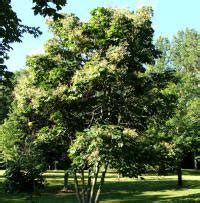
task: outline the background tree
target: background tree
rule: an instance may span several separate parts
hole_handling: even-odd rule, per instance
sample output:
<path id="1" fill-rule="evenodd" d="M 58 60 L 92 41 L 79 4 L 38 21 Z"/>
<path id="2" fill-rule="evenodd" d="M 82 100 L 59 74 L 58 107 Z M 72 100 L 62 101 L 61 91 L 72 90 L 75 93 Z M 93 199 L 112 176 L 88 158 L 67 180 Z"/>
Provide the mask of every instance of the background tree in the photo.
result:
<path id="1" fill-rule="evenodd" d="M 8 71 L 6 66 L 4 65 L 4 61 L 8 59 L 8 54 L 11 49 L 12 51 L 12 42 L 21 42 L 24 33 L 28 33 L 33 35 L 35 37 L 40 36 L 41 32 L 38 27 L 32 27 L 25 25 L 23 25 L 21 19 L 19 19 L 17 15 L 13 9 L 11 5 L 11 0 L 0 0 L 0 39 L 0 125 L 7 116 L 10 105 L 11 99 L 11 94 L 13 87 L 11 79 L 13 74 L 9 71 Z M 52 16 L 55 20 L 61 16 L 57 11 L 61 10 L 63 6 L 67 4 L 66 0 L 52 1 L 43 1 L 33 0 L 33 10 L 35 15 L 39 14 L 45 17 L 48 16 Z M 1 155 L 1 148 L 0 153 Z"/>
<path id="2" fill-rule="evenodd" d="M 169 121 L 171 128 L 172 126 L 174 137 L 174 142 L 177 147 L 177 154 L 181 153 L 179 164 L 180 166 L 183 159 L 184 155 L 190 152 L 194 153 L 199 146 L 199 109 L 199 76 L 200 61 L 199 59 L 200 55 L 200 51 L 199 47 L 200 43 L 200 35 L 197 31 L 193 30 L 186 29 L 185 31 L 178 32 L 178 34 L 174 37 L 171 50 L 172 60 L 173 65 L 177 71 L 177 73 L 181 79 L 177 85 L 175 90 L 172 87 L 172 91 L 175 91 L 179 99 L 178 98 L 178 103 L 175 116 Z M 179 186 L 183 185 L 182 184 L 181 177 L 181 170 L 179 170 Z"/>
<path id="3" fill-rule="evenodd" d="M 21 20 L 17 16 L 11 5 L 11 0 L 1 0 L 0 3 L 0 41 L 0 95 L 1 99 L 0 120 L 0 124 L 2 122 L 8 112 L 9 104 L 9 97 L 10 87 L 12 90 L 11 83 L 11 78 L 12 72 L 8 71 L 6 66 L 4 65 L 4 61 L 8 59 L 8 54 L 11 49 L 12 51 L 12 42 L 21 42 L 24 33 L 28 33 L 34 36 L 34 37 L 38 37 L 41 33 L 38 27 L 32 27 L 25 25 L 23 25 Z M 51 16 L 55 19 L 61 17 L 61 14 L 57 13 L 57 11 L 61 10 L 62 6 L 66 5 L 66 0 L 52 1 L 45 1 L 33 0 L 33 10 L 35 15 L 39 14 L 45 17 L 47 16 Z"/>
<path id="4" fill-rule="evenodd" d="M 165 161 L 165 170 L 169 165 L 172 170 L 176 170 L 178 175 L 178 186 L 182 188 L 182 177 L 181 168 L 184 157 L 189 153 L 193 153 L 199 148 L 199 111 L 198 113 L 199 105 L 199 77 L 198 79 L 199 71 L 199 34 L 195 30 L 188 30 L 179 32 L 168 45 L 166 49 L 166 40 L 162 41 L 161 51 L 163 53 L 161 58 L 164 63 L 160 63 L 159 59 L 153 69 L 151 66 L 150 70 L 170 69 L 175 71 L 177 81 L 169 83 L 166 89 L 161 92 L 167 97 L 176 99 L 168 102 L 173 105 L 174 108 L 168 108 L 172 110 L 171 116 L 166 119 L 161 123 L 154 123 L 149 130 L 155 135 L 156 133 L 158 137 L 158 149 L 163 150 L 164 156 L 168 159 L 160 159 Z M 168 53 L 169 58 L 166 62 L 166 53 Z M 158 65 L 160 64 L 161 64 L 161 69 Z M 161 42 L 159 39 L 158 44 Z"/>
<path id="5" fill-rule="evenodd" d="M 176 70 L 185 73 L 183 72 L 193 73 L 198 72 L 200 67 L 200 35 L 196 30 L 192 29 L 187 29 L 183 31 L 179 31 L 174 37 L 172 41 L 171 50 L 171 58 L 173 65 L 176 69 Z"/>
<path id="6" fill-rule="evenodd" d="M 13 77 L 14 77 L 12 73 L 8 71 L 4 72 L 4 77 L 3 75 L 0 79 L 0 167 L 5 167 L 5 164 L 3 160 L 3 153 L 2 155 L 3 147 L 3 134 L 1 131 L 1 125 L 3 124 L 4 120 L 7 116 L 9 111 L 10 105 L 12 101 L 13 97 L 12 95 L 13 87 Z"/>

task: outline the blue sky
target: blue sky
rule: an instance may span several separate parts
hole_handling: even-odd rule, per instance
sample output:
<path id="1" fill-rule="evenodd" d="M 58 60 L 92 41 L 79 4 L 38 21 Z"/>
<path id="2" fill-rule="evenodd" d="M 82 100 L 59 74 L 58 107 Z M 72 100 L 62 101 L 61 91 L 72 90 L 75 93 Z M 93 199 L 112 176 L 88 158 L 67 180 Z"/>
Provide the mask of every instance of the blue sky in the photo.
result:
<path id="1" fill-rule="evenodd" d="M 200 0 L 68 0 L 68 5 L 62 10 L 65 12 L 71 12 L 76 14 L 81 20 L 86 21 L 89 17 L 89 11 L 94 8 L 98 6 L 114 7 L 119 8 L 127 8 L 131 10 L 135 10 L 140 7 L 144 5 L 151 5 L 154 10 L 153 25 L 155 32 L 155 40 L 159 35 L 165 36 L 170 38 L 174 35 L 180 30 L 188 28 L 193 28 L 200 32 Z M 12 0 L 12 5 L 18 16 L 24 24 L 31 26 L 39 26 L 44 34 L 36 39 L 29 35 L 25 35 L 21 44 L 13 43 L 13 51 L 9 53 L 10 59 L 6 63 L 10 71 L 18 70 L 24 68 L 25 66 L 26 55 L 29 55 L 43 52 L 43 44 L 52 36 L 47 27 L 43 18 L 39 16 L 34 16 L 32 10 L 31 11 L 32 3 L 31 5 L 32 0 Z"/>

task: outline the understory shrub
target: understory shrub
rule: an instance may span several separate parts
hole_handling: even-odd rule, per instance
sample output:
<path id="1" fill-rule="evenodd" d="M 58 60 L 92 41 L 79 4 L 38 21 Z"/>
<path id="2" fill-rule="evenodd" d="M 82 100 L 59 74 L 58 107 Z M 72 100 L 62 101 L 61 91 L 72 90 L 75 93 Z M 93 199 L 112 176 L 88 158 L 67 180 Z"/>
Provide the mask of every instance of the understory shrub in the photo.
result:
<path id="1" fill-rule="evenodd" d="M 44 166 L 40 165 L 35 165 L 35 161 L 28 158 L 31 158 L 29 157 L 21 157 L 16 160 L 12 161 L 9 162 L 5 174 L 6 179 L 5 184 L 5 191 L 8 192 L 14 193 L 23 192 L 32 192 L 30 193 L 37 191 L 43 187 L 44 185 L 44 179 L 42 175 L 42 173 L 44 170 Z"/>

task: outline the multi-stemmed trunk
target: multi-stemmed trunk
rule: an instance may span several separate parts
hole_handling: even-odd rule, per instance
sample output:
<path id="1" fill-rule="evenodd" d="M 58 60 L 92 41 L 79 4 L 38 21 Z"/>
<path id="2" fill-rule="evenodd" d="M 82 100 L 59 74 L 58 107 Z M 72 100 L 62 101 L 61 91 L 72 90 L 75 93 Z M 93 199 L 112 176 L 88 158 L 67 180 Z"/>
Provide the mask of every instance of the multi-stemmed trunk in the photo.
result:
<path id="1" fill-rule="evenodd" d="M 105 179 L 106 174 L 108 166 L 108 164 L 105 165 L 100 178 L 101 178 L 99 183 L 97 182 L 101 166 L 100 164 L 95 165 L 92 171 L 91 167 L 88 171 L 87 185 L 86 183 L 86 179 L 85 177 L 84 170 L 79 171 L 81 178 L 80 183 L 82 184 L 80 185 L 79 185 L 77 173 L 77 171 L 74 171 L 74 181 L 77 199 L 78 199 L 79 203 L 98 203 L 99 201 L 100 196 Z M 97 186 L 98 183 L 98 188 Z"/>
<path id="2" fill-rule="evenodd" d="M 90 194 L 89 203 L 93 203 L 94 196 L 96 183 L 97 183 L 98 174 L 100 169 L 100 167 L 99 162 L 96 167 L 95 165 L 95 170 L 93 180 L 92 182 Z"/>
<path id="3" fill-rule="evenodd" d="M 107 171 L 108 164 L 106 165 L 105 166 L 104 171 L 102 173 L 101 180 L 99 186 L 99 187 L 96 194 L 95 201 L 93 202 L 98 203 L 99 201 L 99 199 L 102 188 L 105 180 L 105 176 Z"/>
<path id="4" fill-rule="evenodd" d="M 77 198 L 80 203 L 82 203 L 82 201 L 79 189 L 78 179 L 76 169 L 74 172 L 74 182 L 76 194 Z"/>

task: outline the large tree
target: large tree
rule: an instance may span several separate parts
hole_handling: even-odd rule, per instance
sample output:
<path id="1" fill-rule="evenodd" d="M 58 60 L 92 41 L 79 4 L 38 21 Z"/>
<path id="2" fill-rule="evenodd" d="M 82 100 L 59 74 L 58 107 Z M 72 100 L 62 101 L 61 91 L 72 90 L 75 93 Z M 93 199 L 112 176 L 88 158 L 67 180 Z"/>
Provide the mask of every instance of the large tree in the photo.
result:
<path id="1" fill-rule="evenodd" d="M 66 15 L 63 19 L 49 22 L 50 29 L 54 32 L 55 37 L 48 42 L 45 47 L 45 54 L 36 56 L 32 56 L 27 59 L 27 69 L 19 79 L 14 92 L 15 99 L 9 120 L 4 124 L 4 129 L 7 129 L 6 125 L 13 125 L 12 131 L 17 125 L 17 129 L 22 131 L 19 133 L 11 133 L 5 130 L 5 139 L 9 139 L 13 136 L 13 146 L 5 146 L 5 156 L 14 159 L 13 154 L 24 153 L 28 147 L 30 142 L 34 144 L 47 163 L 57 160 L 62 160 L 62 153 L 65 158 L 65 154 L 74 136 L 77 131 L 82 131 L 96 124 L 115 125 L 120 125 L 140 131 L 144 130 L 148 116 L 147 107 L 149 99 L 147 92 L 149 91 L 149 79 L 142 75 L 145 70 L 144 63 L 153 63 L 157 53 L 153 44 L 153 32 L 150 19 L 153 11 L 149 8 L 143 8 L 135 13 L 125 10 L 120 10 L 101 8 L 97 8 L 91 12 L 91 19 L 86 23 L 81 22 L 75 15 Z M 11 153 L 13 148 L 15 153 Z"/>
<path id="2" fill-rule="evenodd" d="M 5 157 L 12 160 L 29 152 L 32 147 L 44 163 L 49 164 L 57 160 L 61 162 L 67 159 L 66 152 L 74 139 L 76 133 L 80 132 L 81 137 L 86 136 L 85 130 L 90 134 L 90 129 L 101 128 L 110 129 L 110 125 L 120 129 L 126 129 L 139 135 L 139 140 L 145 138 L 141 135 L 146 129 L 149 123 L 156 115 L 168 117 L 167 111 L 169 100 L 164 98 L 161 90 L 166 87 L 172 75 L 170 71 L 145 74 L 146 64 L 153 64 L 158 53 L 153 44 L 153 30 L 151 26 L 152 9 L 144 7 L 134 13 L 127 10 L 103 8 L 99 7 L 91 12 L 91 19 L 87 22 L 83 22 L 73 15 L 67 15 L 58 21 L 49 21 L 50 30 L 54 33 L 54 38 L 48 41 L 45 47 L 45 54 L 32 56 L 27 58 L 27 69 L 18 80 L 14 93 L 15 99 L 8 119 L 3 126 L 5 137 Z M 134 170 L 125 164 L 120 166 L 120 170 L 124 175 L 135 176 L 140 172 L 145 170 L 145 165 L 141 160 L 139 148 L 143 149 L 143 145 L 133 148 L 132 166 Z M 149 153 L 150 158 L 146 155 L 142 158 L 147 164 L 153 161 L 153 153 Z M 151 145 L 145 149 L 152 151 Z M 12 137 L 11 145 L 7 141 Z M 90 140 L 86 139 L 86 143 L 90 144 Z M 128 160 L 130 155 L 123 159 Z M 144 139 L 147 144 L 148 139 Z M 134 138 L 132 144 L 134 145 Z"/>

